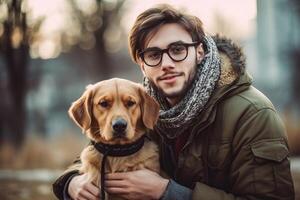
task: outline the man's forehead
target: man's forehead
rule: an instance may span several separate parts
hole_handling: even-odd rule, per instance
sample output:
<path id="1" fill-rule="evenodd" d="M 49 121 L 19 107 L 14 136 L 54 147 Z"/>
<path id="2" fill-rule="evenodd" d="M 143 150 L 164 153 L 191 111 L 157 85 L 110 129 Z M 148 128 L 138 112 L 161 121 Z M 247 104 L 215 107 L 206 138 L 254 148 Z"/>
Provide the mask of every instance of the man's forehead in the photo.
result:
<path id="1" fill-rule="evenodd" d="M 180 41 L 188 43 L 192 42 L 192 37 L 181 25 L 174 23 L 171 24 L 167 24 L 163 25 L 157 29 L 154 33 L 150 34 L 148 38 L 146 39 L 146 43 L 145 48 L 156 47 L 162 48 L 166 48 L 169 44 Z"/>

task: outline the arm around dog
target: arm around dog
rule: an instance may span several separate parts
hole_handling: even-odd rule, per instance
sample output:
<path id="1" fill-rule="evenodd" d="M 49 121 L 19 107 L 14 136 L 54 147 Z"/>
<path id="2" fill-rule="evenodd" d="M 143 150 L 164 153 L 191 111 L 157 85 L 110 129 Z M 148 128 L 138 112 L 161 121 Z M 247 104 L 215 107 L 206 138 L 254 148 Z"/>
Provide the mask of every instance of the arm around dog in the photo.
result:
<path id="1" fill-rule="evenodd" d="M 58 199 L 62 200 L 66 200 L 73 199 L 75 200 L 79 198 L 79 197 L 83 197 L 89 200 L 95 200 L 99 199 L 100 193 L 100 189 L 97 187 L 92 183 L 87 181 L 88 180 L 86 174 L 79 174 L 78 170 L 73 170 L 65 172 L 62 176 L 61 176 L 57 179 L 53 185 L 53 189 L 54 193 Z"/>
<path id="2" fill-rule="evenodd" d="M 70 166 L 68 170 L 67 170 L 53 183 L 52 188 L 53 186 L 53 191 L 56 197 L 61 200 L 64 200 L 64 196 L 68 195 L 66 194 L 64 194 L 68 185 L 73 177 L 77 175 L 79 175 L 79 168 L 75 167 L 76 166 L 80 165 L 81 162 L 79 158 L 78 158 L 74 161 L 73 165 Z"/>
<path id="3" fill-rule="evenodd" d="M 89 200 L 99 199 L 100 189 L 96 187 L 93 183 L 87 182 L 87 176 L 84 174 L 79 174 L 79 169 L 81 165 L 81 161 L 78 157 L 73 163 L 52 185 L 55 196 L 60 200 L 67 200 L 72 199 L 76 200 L 79 196 L 83 196 Z"/>
<path id="4" fill-rule="evenodd" d="M 162 177 L 158 174 L 146 169 L 142 169 L 144 170 L 139 170 L 130 172 L 109 174 L 106 177 L 106 191 L 112 194 L 120 195 L 122 197 L 126 199 L 136 200 L 141 199 L 150 199 L 173 200 L 184 200 L 191 199 L 192 190 L 176 183 L 175 181 L 166 179 Z"/>

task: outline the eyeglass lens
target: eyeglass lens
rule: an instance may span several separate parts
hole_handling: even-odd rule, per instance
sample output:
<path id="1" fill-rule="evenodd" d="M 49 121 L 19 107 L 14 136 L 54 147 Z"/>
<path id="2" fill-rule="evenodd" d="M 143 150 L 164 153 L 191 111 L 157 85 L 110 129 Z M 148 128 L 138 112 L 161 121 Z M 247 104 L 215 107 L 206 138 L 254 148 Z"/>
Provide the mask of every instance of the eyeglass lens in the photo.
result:
<path id="1" fill-rule="evenodd" d="M 144 52 L 144 60 L 147 65 L 151 66 L 155 66 L 159 64 L 160 63 L 164 52 L 166 52 L 170 58 L 174 61 L 180 61 L 184 60 L 187 56 L 188 50 L 186 45 L 182 44 L 171 44 L 167 49 L 163 50 L 162 50 L 158 48 L 149 50 Z"/>

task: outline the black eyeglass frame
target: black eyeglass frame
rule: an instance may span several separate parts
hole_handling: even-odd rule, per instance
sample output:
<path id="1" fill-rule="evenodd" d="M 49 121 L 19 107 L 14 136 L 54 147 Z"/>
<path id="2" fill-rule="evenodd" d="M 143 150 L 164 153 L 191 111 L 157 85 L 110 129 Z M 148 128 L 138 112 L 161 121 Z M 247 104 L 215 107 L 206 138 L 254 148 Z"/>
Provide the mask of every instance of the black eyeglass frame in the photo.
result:
<path id="1" fill-rule="evenodd" d="M 174 62 L 178 62 L 182 61 L 186 59 L 188 55 L 188 48 L 191 46 L 196 46 L 200 44 L 202 42 L 197 41 L 195 42 L 190 43 L 176 42 L 169 44 L 167 48 L 165 49 L 160 49 L 156 47 L 153 48 L 149 48 L 142 51 L 138 53 L 142 60 L 147 66 L 151 67 L 155 67 L 160 65 L 162 61 L 163 55 L 164 53 L 168 53 L 167 54 Z M 185 46 L 186 51 L 186 56 L 182 59 L 177 60 L 173 58 L 172 57 L 169 52 L 170 48 L 170 46 L 175 45 L 177 45 L 176 44 Z M 160 50 L 160 59 L 158 63 L 154 65 L 150 65 L 145 61 L 144 57 L 144 53 L 149 52 L 147 51 L 152 51 L 154 49 Z"/>

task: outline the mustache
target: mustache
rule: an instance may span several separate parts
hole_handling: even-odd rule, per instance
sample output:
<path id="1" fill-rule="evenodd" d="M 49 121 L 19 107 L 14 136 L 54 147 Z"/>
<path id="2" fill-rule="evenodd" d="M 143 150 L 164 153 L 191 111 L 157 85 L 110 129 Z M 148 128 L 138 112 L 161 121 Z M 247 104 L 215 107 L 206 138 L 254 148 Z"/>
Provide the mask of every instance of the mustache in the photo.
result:
<path id="1" fill-rule="evenodd" d="M 159 80 L 157 81 L 162 80 L 166 78 L 175 76 L 179 76 L 183 75 L 183 72 L 168 72 L 164 74 L 163 75 L 158 77 L 157 80 Z"/>

